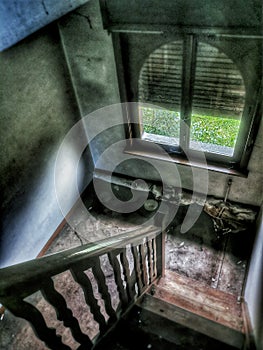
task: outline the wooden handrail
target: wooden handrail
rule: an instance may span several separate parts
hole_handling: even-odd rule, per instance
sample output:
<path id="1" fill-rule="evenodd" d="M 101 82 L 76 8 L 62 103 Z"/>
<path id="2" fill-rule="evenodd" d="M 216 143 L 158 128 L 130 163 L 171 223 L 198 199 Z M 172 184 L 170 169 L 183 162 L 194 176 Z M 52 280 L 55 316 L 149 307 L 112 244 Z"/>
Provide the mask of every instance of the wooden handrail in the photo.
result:
<path id="1" fill-rule="evenodd" d="M 75 248 L 45 256 L 40 258 L 4 268 L 0 270 L 0 302 L 16 316 L 21 317 L 30 322 L 37 336 L 51 349 L 70 349 L 70 347 L 62 342 L 61 337 L 56 334 L 56 330 L 48 327 L 40 311 L 24 299 L 36 292 L 41 291 L 43 297 L 55 310 L 59 320 L 63 321 L 65 327 L 69 327 L 74 338 L 80 345 L 79 349 L 92 349 L 95 341 L 88 335 L 83 333 L 77 320 L 69 308 L 63 296 L 56 290 L 52 277 L 68 270 L 75 281 L 83 290 L 86 302 L 94 319 L 99 325 L 98 340 L 115 324 L 120 316 L 149 286 L 160 275 L 163 268 L 163 236 L 161 227 L 151 226 L 130 231 L 95 243 L 91 243 Z M 117 308 L 113 308 L 112 297 L 109 292 L 105 274 L 101 266 L 101 260 L 104 256 L 112 270 L 117 290 L 119 301 Z M 100 310 L 99 299 L 95 296 L 91 278 L 84 272 L 90 270 L 96 282 L 98 290 L 105 307 L 104 311 Z"/>
<path id="2" fill-rule="evenodd" d="M 83 258 L 87 259 L 107 253 L 115 248 L 120 248 L 132 243 L 135 244 L 139 240 L 146 236 L 151 238 L 160 232 L 160 228 L 153 226 L 149 227 L 132 230 L 112 237 L 80 246 L 56 253 L 51 254 L 40 258 L 31 260 L 11 266 L 0 269 L 0 298 L 14 293 L 14 285 L 19 289 L 25 284 L 30 283 L 31 292 L 34 293 L 35 291 L 33 287 L 35 281 L 37 285 L 42 278 L 51 277 L 68 269 L 73 265 L 81 262 Z"/>

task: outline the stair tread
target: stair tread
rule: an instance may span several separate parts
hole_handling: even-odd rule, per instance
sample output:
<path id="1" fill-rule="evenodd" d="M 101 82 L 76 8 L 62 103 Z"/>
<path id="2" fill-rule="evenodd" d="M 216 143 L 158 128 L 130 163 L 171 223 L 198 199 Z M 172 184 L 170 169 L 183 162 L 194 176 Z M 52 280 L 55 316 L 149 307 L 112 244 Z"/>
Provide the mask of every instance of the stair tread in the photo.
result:
<path id="1" fill-rule="evenodd" d="M 127 314 L 123 315 L 115 329 L 106 336 L 95 348 L 97 350 L 102 350 L 106 349 L 111 350 L 143 350 L 147 349 L 156 350 L 190 350 L 201 350 L 199 349 L 208 350 L 237 350 L 236 346 L 230 345 L 206 335 L 191 329 L 187 326 L 183 326 L 159 315 L 135 305 Z"/>
<path id="2" fill-rule="evenodd" d="M 237 298 L 235 295 L 220 291 L 212 288 L 199 282 L 180 275 L 174 272 L 166 270 L 166 276 L 160 279 L 154 288 L 154 296 L 170 303 L 213 321 L 234 329 L 243 333 L 242 309 L 241 304 L 237 302 Z"/>
<path id="3" fill-rule="evenodd" d="M 198 290 L 198 292 L 205 293 L 205 294 L 209 291 L 210 295 L 215 297 L 218 299 L 230 304 L 237 300 L 237 296 L 234 294 L 225 292 L 218 289 L 213 288 L 209 286 L 204 282 L 195 280 L 195 279 L 185 276 L 174 271 L 173 271 L 166 269 L 165 272 L 165 276 L 163 277 L 158 281 L 158 285 L 162 286 L 166 286 L 170 285 L 176 287 L 176 285 L 185 286 L 192 289 Z"/>
<path id="4" fill-rule="evenodd" d="M 224 341 L 224 343 L 237 348 L 241 348 L 244 340 L 244 334 L 237 330 L 218 323 L 212 320 L 208 319 L 172 304 L 148 294 L 145 294 L 143 298 L 137 301 L 137 305 L 143 309 L 141 310 L 147 310 L 147 311 L 158 315 L 164 318 L 200 333 L 219 341 Z"/>

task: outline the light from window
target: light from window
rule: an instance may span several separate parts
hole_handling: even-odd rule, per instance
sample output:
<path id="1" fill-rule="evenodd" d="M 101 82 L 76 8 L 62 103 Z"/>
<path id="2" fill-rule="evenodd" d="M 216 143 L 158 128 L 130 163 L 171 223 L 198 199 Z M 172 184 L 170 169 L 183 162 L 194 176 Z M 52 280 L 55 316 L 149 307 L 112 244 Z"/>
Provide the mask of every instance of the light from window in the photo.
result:
<path id="1" fill-rule="evenodd" d="M 142 139 L 150 141 L 154 140 L 156 142 L 166 144 L 179 145 L 180 131 L 180 116 L 179 112 L 170 111 L 164 109 L 152 108 L 140 106 L 140 118 L 142 122 L 143 126 L 143 130 Z"/>
<path id="2" fill-rule="evenodd" d="M 241 75 L 233 63 L 224 53 L 219 51 L 217 48 L 202 42 L 198 42 L 195 69 L 194 89 L 192 101 L 191 134 L 190 132 L 190 148 L 195 149 L 199 147 L 201 142 L 202 150 L 212 153 L 216 153 L 228 156 L 233 156 L 245 102 L 245 86 Z M 199 146 L 197 144 L 198 140 Z"/>
<path id="3" fill-rule="evenodd" d="M 228 156 L 232 156 L 234 152 L 234 148 L 236 143 L 240 125 L 240 121 L 233 118 L 225 118 L 208 116 L 196 115 L 192 115 L 191 122 L 190 144 L 190 148 L 200 150 L 200 146 L 203 151 L 220 154 Z"/>
<path id="4" fill-rule="evenodd" d="M 143 133 L 142 138 L 146 140 L 158 142 L 164 144 L 179 145 L 180 131 L 180 112 L 182 88 L 182 71 L 183 49 L 183 40 L 178 40 L 164 45 L 149 56 L 142 68 L 139 81 L 139 101 L 157 103 L 167 109 L 157 109 L 141 107 L 139 112 L 141 121 L 143 126 Z M 171 110 L 166 108 L 172 106 Z"/>
<path id="5" fill-rule="evenodd" d="M 217 48 L 206 43 L 200 42 L 190 45 L 180 40 L 162 46 L 153 52 L 145 62 L 141 70 L 139 82 L 139 102 L 158 104 L 159 108 L 141 106 L 139 112 L 142 129 L 141 135 L 143 139 L 166 145 L 178 146 L 183 138 L 188 140 L 185 147 L 195 150 L 201 150 L 213 154 L 217 154 L 229 157 L 233 156 L 239 132 L 245 101 L 245 87 L 241 74 L 230 58 Z M 185 54 L 191 57 L 189 65 L 190 73 L 186 74 Z M 189 95 L 185 96 L 185 88 L 187 78 L 190 85 Z M 180 123 L 181 119 L 186 123 Z"/>

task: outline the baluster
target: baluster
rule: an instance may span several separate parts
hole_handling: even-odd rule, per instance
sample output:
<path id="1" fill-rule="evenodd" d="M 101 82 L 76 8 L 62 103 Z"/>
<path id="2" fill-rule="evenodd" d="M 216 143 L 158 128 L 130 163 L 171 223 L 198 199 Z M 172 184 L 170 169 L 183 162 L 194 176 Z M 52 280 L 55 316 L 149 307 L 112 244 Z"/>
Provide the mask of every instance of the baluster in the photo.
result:
<path id="1" fill-rule="evenodd" d="M 140 260 L 138 254 L 138 247 L 133 245 L 131 247 L 134 260 L 135 270 L 137 283 L 138 287 L 138 291 L 139 295 L 142 293 L 143 289 L 142 277 L 142 273 L 140 267 Z"/>
<path id="2" fill-rule="evenodd" d="M 156 253 L 157 275 L 163 277 L 165 273 L 165 233 L 163 230 L 156 238 Z"/>
<path id="3" fill-rule="evenodd" d="M 118 254 L 115 252 L 109 252 L 108 255 L 109 260 L 113 268 L 114 275 L 117 288 L 122 306 L 126 306 L 128 303 L 128 299 L 123 285 L 123 281 L 121 277 L 121 270 L 119 262 L 116 256 Z"/>
<path id="4" fill-rule="evenodd" d="M 70 350 L 72 349 L 61 341 L 61 336 L 56 334 L 56 329 L 47 327 L 44 319 L 40 311 L 36 307 L 25 301 L 21 299 L 15 298 L 9 298 L 6 302 L 3 300 L 5 306 L 8 310 L 12 312 L 14 316 L 20 317 L 28 321 L 31 325 L 37 337 L 46 344 L 48 348 L 55 350 L 59 349 L 64 350 Z"/>
<path id="5" fill-rule="evenodd" d="M 134 263 L 134 267 L 131 274 L 131 282 L 132 290 L 134 293 L 134 299 L 136 295 L 136 290 L 135 285 L 137 281 L 136 277 L 136 273 L 135 262 Z"/>
<path id="6" fill-rule="evenodd" d="M 148 263 L 149 279 L 149 283 L 150 285 L 153 280 L 153 256 L 152 243 L 152 239 L 148 239 L 146 243 L 147 249 Z"/>
<path id="7" fill-rule="evenodd" d="M 101 268 L 100 262 L 100 258 L 99 257 L 95 259 L 94 258 L 94 263 L 92 265 L 92 270 L 95 278 L 96 278 L 98 286 L 98 290 L 100 294 L 101 294 L 105 304 L 105 308 L 107 313 L 110 317 L 108 321 L 109 325 L 110 324 L 114 323 L 117 319 L 117 317 L 115 311 L 112 306 L 111 297 L 109 293 L 108 288 L 106 282 L 105 276 Z"/>
<path id="8" fill-rule="evenodd" d="M 144 287 L 146 287 L 148 283 L 147 272 L 146 259 L 145 248 L 145 244 L 143 243 L 139 245 L 140 259 L 140 265 L 142 274 L 143 282 Z"/>
<path id="9" fill-rule="evenodd" d="M 162 278 L 165 274 L 165 238 L 166 232 L 165 234 L 165 229 L 168 223 L 167 220 L 169 220 L 169 207 L 166 202 L 161 210 L 155 217 L 155 225 L 161 228 L 161 232 L 160 233 L 156 238 L 156 247 L 155 251 L 156 253 L 155 260 L 157 265 L 156 266 L 157 271 L 156 272 L 158 276 L 162 276 Z"/>
<path id="10" fill-rule="evenodd" d="M 78 321 L 73 315 L 72 311 L 68 308 L 65 300 L 63 296 L 55 289 L 53 280 L 51 278 L 44 281 L 41 291 L 45 299 L 53 306 L 56 311 L 58 320 L 63 321 L 64 326 L 70 328 L 73 336 L 77 342 L 86 346 L 87 350 L 92 348 L 93 344 L 88 336 L 81 331 Z"/>
<path id="11" fill-rule="evenodd" d="M 121 262 L 123 266 L 124 276 L 126 284 L 126 289 L 128 296 L 129 301 L 132 301 L 134 298 L 136 293 L 134 284 L 131 278 L 129 266 L 129 262 L 127 258 L 126 251 L 127 253 L 127 247 L 125 250 L 124 248 L 120 254 L 120 256 Z"/>
<path id="12" fill-rule="evenodd" d="M 152 242 L 153 248 L 153 273 L 156 278 L 157 276 L 157 255 L 156 251 L 157 253 L 156 244 L 156 237 L 154 237 Z"/>
<path id="13" fill-rule="evenodd" d="M 89 305 L 91 313 L 92 313 L 95 321 L 98 322 L 100 332 L 103 333 L 106 331 L 107 327 L 105 319 L 101 312 L 101 310 L 98 304 L 98 300 L 95 298 L 93 288 L 89 278 L 88 277 L 83 271 L 78 271 L 78 266 L 73 266 L 75 267 L 71 267 L 71 272 L 75 281 L 82 287 L 87 305 Z"/>

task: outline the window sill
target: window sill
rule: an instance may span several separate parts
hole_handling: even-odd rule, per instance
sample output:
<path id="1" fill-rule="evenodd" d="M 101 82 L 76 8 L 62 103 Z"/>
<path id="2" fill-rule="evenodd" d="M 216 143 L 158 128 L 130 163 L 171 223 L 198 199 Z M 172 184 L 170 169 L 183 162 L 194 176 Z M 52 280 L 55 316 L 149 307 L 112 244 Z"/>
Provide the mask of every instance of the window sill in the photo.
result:
<path id="1" fill-rule="evenodd" d="M 189 160 L 181 156 L 174 154 L 170 154 L 163 152 L 162 154 L 154 152 L 151 147 L 143 147 L 139 142 L 135 144 L 131 145 L 129 143 L 124 151 L 124 153 L 144 158 L 149 158 L 167 162 L 171 162 L 179 165 L 198 168 L 201 169 L 206 169 L 210 171 L 222 173 L 231 176 L 237 176 L 245 178 L 248 176 L 248 171 L 245 169 L 240 169 L 230 168 L 225 165 L 218 164 L 210 162 L 206 164 L 204 164 L 197 160 L 193 160 L 189 161 Z"/>

